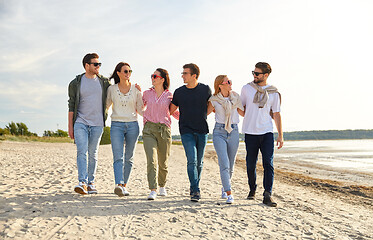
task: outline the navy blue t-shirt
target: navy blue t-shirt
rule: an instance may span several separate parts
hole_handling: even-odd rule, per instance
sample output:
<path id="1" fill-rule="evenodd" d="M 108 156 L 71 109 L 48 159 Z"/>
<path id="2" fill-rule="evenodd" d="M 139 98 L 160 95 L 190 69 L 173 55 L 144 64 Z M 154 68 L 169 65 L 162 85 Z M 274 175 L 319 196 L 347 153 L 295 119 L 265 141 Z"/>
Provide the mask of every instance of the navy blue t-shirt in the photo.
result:
<path id="1" fill-rule="evenodd" d="M 204 84 L 199 83 L 196 87 L 191 89 L 186 87 L 185 85 L 176 89 L 173 95 L 172 103 L 179 107 L 180 114 L 179 123 L 179 130 L 181 135 L 187 133 L 196 133 L 207 134 L 209 131 L 207 121 L 207 109 L 208 101 L 211 96 L 211 90 L 209 86 Z"/>

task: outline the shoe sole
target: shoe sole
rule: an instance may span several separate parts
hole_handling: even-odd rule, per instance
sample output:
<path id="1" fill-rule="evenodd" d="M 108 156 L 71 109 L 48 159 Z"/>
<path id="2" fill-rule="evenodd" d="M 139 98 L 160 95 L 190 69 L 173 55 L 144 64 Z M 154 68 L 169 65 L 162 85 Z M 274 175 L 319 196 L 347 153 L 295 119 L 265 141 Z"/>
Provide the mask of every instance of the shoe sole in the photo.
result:
<path id="1" fill-rule="evenodd" d="M 115 188 L 114 193 L 120 197 L 126 196 L 125 195 L 121 189 L 119 188 Z"/>
<path id="2" fill-rule="evenodd" d="M 82 188 L 78 187 L 75 187 L 74 190 L 75 192 L 81 194 L 81 195 L 85 195 L 89 193 L 87 192 Z"/>
<path id="3" fill-rule="evenodd" d="M 155 198 L 147 198 L 147 200 L 155 200 Z"/>
<path id="4" fill-rule="evenodd" d="M 199 199 L 191 199 L 192 202 L 199 202 Z"/>
<path id="5" fill-rule="evenodd" d="M 255 200 L 255 197 L 247 197 L 248 200 Z"/>
<path id="6" fill-rule="evenodd" d="M 265 205 L 271 207 L 277 207 L 277 203 L 262 203 Z"/>
<path id="7" fill-rule="evenodd" d="M 88 191 L 88 194 L 97 194 L 99 192 L 95 191 Z"/>

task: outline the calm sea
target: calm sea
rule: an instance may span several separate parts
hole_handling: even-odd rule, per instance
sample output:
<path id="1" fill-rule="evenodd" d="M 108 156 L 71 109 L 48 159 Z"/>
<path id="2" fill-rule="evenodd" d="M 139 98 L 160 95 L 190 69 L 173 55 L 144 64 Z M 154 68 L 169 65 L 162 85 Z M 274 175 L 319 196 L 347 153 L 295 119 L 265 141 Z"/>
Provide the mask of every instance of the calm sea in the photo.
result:
<path id="1" fill-rule="evenodd" d="M 373 140 L 367 140 L 330 140 L 308 141 L 286 141 L 283 148 L 275 151 L 275 158 L 284 160 L 295 161 L 302 161 L 334 168 L 354 170 L 361 172 L 373 173 Z M 238 157 L 245 159 L 245 144 L 241 142 L 238 153 Z"/>

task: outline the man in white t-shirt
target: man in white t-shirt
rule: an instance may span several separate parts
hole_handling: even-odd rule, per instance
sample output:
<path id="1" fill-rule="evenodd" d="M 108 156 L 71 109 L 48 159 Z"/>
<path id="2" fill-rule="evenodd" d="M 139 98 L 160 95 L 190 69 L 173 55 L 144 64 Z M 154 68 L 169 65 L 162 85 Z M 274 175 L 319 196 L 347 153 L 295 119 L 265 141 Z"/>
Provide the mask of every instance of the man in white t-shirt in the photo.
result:
<path id="1" fill-rule="evenodd" d="M 247 199 L 254 199 L 257 186 L 256 183 L 256 165 L 258 157 L 258 151 L 261 150 L 264 173 L 264 178 L 263 182 L 264 188 L 263 199 L 263 203 L 269 206 L 276 207 L 277 205 L 271 198 L 274 175 L 273 161 L 274 151 L 274 140 L 272 116 L 278 132 L 277 145 L 279 149 L 283 146 L 283 136 L 280 110 L 281 98 L 279 93 L 275 87 L 267 84 L 267 80 L 272 70 L 269 64 L 264 62 L 259 62 L 255 65 L 255 69 L 252 73 L 254 77 L 254 81 L 243 86 L 241 93 L 241 100 L 245 110 L 242 128 L 242 132 L 245 133 L 246 157 L 246 163 L 248 179 L 250 190 Z"/>

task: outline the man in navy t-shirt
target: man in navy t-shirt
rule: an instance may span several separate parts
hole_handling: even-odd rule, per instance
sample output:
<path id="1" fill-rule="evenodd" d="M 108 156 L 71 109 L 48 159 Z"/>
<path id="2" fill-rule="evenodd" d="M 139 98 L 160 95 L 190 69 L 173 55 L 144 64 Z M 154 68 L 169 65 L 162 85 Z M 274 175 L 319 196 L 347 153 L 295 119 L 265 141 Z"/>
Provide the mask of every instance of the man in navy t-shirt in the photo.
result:
<path id="1" fill-rule="evenodd" d="M 199 185 L 202 169 L 204 152 L 208 137 L 207 110 L 208 100 L 211 95 L 211 90 L 208 85 L 197 83 L 200 72 L 199 67 L 195 64 L 191 63 L 183 66 L 182 78 L 183 78 L 185 85 L 175 90 L 170 108 L 170 114 L 172 114 L 178 107 L 180 112 L 179 125 L 179 129 L 183 146 L 184 147 L 187 159 L 187 171 L 190 183 L 190 187 L 191 201 L 199 202 L 200 198 L 200 190 Z"/>

